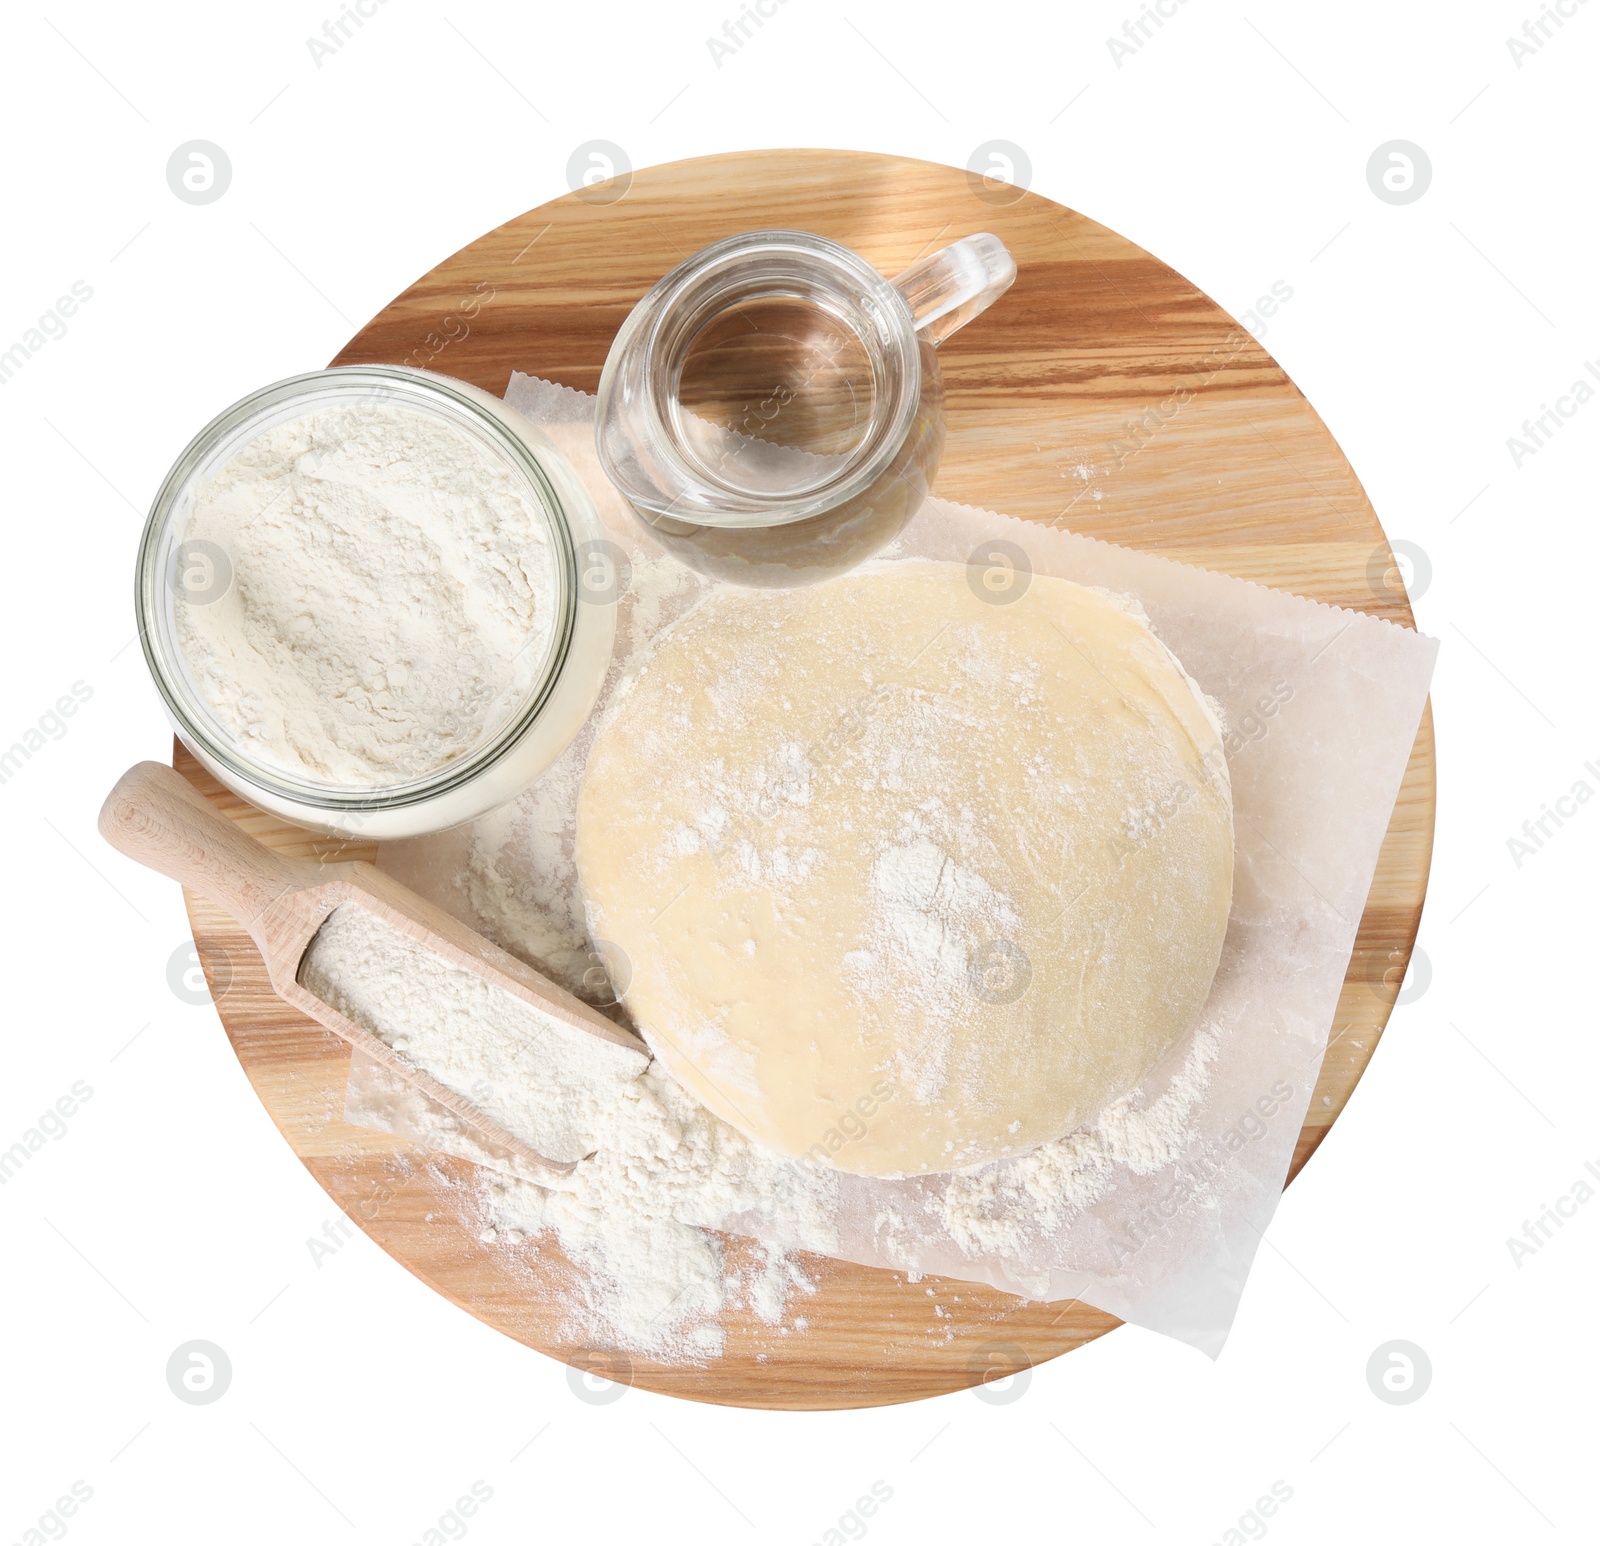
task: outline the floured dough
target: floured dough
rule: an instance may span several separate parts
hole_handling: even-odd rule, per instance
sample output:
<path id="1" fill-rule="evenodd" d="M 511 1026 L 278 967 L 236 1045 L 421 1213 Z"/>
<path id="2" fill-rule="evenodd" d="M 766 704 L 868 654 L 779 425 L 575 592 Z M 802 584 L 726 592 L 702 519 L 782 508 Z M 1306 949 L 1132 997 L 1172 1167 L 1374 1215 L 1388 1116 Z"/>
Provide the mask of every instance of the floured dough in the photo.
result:
<path id="1" fill-rule="evenodd" d="M 864 1175 L 895 1176 L 965 1168 L 1060 1138 L 1137 1083 L 1197 1018 L 1218 964 L 1232 893 L 1232 801 L 1218 728 L 1198 690 L 1138 614 L 1099 592 L 1044 576 L 1001 605 L 986 597 L 978 569 L 924 561 L 873 565 L 808 590 L 716 592 L 663 637 L 597 737 L 579 801 L 576 854 L 593 930 L 630 963 L 623 1003 L 670 1072 L 710 1109 L 757 1141 Z"/>

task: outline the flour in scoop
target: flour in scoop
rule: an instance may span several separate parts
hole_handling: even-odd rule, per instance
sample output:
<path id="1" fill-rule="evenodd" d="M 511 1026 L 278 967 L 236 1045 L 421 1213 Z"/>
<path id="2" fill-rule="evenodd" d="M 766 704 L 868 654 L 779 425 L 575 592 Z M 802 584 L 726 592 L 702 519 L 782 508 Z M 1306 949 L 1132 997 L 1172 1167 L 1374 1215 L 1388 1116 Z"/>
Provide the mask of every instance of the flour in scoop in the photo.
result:
<path id="1" fill-rule="evenodd" d="M 595 1150 L 604 1114 L 647 1065 L 644 1054 L 574 1029 L 477 975 L 459 968 L 357 903 L 346 903 L 332 912 L 309 946 L 298 974 L 302 986 L 380 1039 L 549 1159 L 575 1161 Z"/>
<path id="2" fill-rule="evenodd" d="M 322 407 L 267 427 L 235 451 L 196 493 L 184 535 L 189 553 L 206 556 L 227 586 L 219 596 L 180 594 L 176 630 L 184 660 L 203 701 L 248 756 L 291 775 L 350 788 L 389 785 L 432 774 L 482 745 L 518 713 L 542 678 L 560 593 L 556 557 L 547 521 L 524 474 L 490 444 L 439 417 L 392 402 L 353 401 Z"/>

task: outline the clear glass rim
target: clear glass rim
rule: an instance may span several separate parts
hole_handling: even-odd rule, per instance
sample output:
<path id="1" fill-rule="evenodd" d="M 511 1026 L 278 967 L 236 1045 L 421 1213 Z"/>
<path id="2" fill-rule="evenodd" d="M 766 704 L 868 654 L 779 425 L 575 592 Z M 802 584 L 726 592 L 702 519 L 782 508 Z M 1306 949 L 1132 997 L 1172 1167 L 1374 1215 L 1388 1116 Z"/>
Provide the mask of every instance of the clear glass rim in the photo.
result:
<path id="1" fill-rule="evenodd" d="M 168 472 L 153 501 L 139 545 L 135 583 L 135 615 L 141 647 L 152 678 L 182 737 L 242 781 L 281 801 L 342 813 L 398 809 L 435 798 L 472 781 L 524 738 L 555 689 L 573 644 L 578 596 L 576 546 L 559 492 L 525 441 L 488 409 L 442 377 L 396 365 L 337 366 L 289 377 L 267 385 L 232 404 L 196 434 Z M 431 772 L 389 785 L 334 785 L 304 778 L 247 757 L 187 685 L 182 654 L 173 635 L 174 599 L 164 580 L 177 504 L 198 471 L 215 452 L 273 409 L 301 400 L 309 405 L 320 397 L 361 396 L 364 391 L 375 400 L 409 401 L 466 421 L 523 473 L 553 541 L 559 590 L 558 614 L 536 682 L 523 702 L 498 730 L 470 753 Z"/>
<path id="2" fill-rule="evenodd" d="M 643 405 L 656 450 L 684 485 L 703 497 L 657 508 L 654 513 L 711 526 L 776 526 L 809 518 L 846 503 L 872 485 L 892 464 L 914 420 L 921 391 L 922 365 L 911 308 L 896 286 L 850 247 L 815 233 L 784 229 L 743 232 L 707 246 L 666 275 L 639 305 L 649 313 L 648 329 L 639 341 L 642 375 L 649 384 Z M 723 297 L 736 293 L 748 265 L 788 254 L 820 267 L 844 306 L 826 308 L 858 336 L 874 361 L 874 425 L 835 474 L 807 487 L 766 494 L 720 479 L 684 446 L 672 413 L 675 386 L 667 379 L 694 332 L 693 322 L 714 312 Z M 884 410 L 878 362 L 899 372 L 898 398 Z M 856 326 L 853 316 L 871 320 L 874 303 L 883 317 L 892 320 L 893 337 L 884 337 L 882 328 Z"/>

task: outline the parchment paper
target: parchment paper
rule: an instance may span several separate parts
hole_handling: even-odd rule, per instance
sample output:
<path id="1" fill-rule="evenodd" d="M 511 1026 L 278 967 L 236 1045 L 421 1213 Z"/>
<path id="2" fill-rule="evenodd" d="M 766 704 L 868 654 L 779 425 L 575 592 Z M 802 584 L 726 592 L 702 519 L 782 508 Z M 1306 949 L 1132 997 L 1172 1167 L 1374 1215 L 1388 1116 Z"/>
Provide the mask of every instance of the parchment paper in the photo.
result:
<path id="1" fill-rule="evenodd" d="M 995 542 L 1014 544 L 1036 571 L 1136 596 L 1160 636 L 1227 715 L 1236 828 L 1235 892 L 1222 963 L 1195 1038 L 1176 1048 L 1131 1101 L 1135 1111 L 1176 1099 L 1184 1073 L 1203 1061 L 1205 1078 L 1178 1145 L 1159 1164 L 1119 1162 L 1095 1198 L 1019 1248 L 1004 1254 L 961 1239 L 941 1222 L 936 1205 L 948 1177 L 889 1182 L 839 1175 L 840 1257 L 867 1264 L 986 1282 L 1031 1299 L 1082 1300 L 1216 1355 L 1228 1333 L 1253 1256 L 1274 1211 L 1310 1099 L 1378 855 L 1420 721 L 1438 644 L 1379 619 L 984 510 L 929 499 L 888 555 L 968 562 Z M 521 801 L 467 829 L 383 847 L 379 865 L 576 989 L 590 960 L 551 920 L 530 915 L 518 939 L 470 881 L 474 844 L 502 842 L 509 823 L 524 822 L 526 853 L 582 913 L 571 863 L 571 813 L 595 718 L 570 751 Z M 601 474 L 592 445 L 592 397 L 516 374 L 505 399 L 548 432 L 582 475 L 628 568 L 620 601 L 618 654 L 596 718 L 642 644 L 694 602 L 708 583 L 667 559 Z M 352 1063 L 351 1119 L 449 1148 L 426 1119 L 403 1113 L 363 1059 Z M 759 1221 L 729 1219 L 729 1230 L 767 1235 Z"/>

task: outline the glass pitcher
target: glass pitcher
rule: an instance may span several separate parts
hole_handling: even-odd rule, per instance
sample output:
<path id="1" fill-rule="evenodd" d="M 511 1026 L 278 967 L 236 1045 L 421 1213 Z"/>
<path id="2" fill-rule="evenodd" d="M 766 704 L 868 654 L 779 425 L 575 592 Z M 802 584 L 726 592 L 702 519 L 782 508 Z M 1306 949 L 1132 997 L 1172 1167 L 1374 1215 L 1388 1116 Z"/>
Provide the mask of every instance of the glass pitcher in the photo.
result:
<path id="1" fill-rule="evenodd" d="M 599 386 L 596 431 L 599 459 L 608 476 L 669 551 L 702 572 L 753 586 L 807 583 L 846 570 L 893 539 L 926 496 L 944 447 L 944 425 L 936 346 L 997 299 L 1014 281 L 1017 266 L 1000 239 L 986 233 L 966 237 L 888 280 L 855 252 L 819 234 L 768 229 L 734 236 L 705 248 L 665 276 L 638 303 L 613 341 Z"/>

